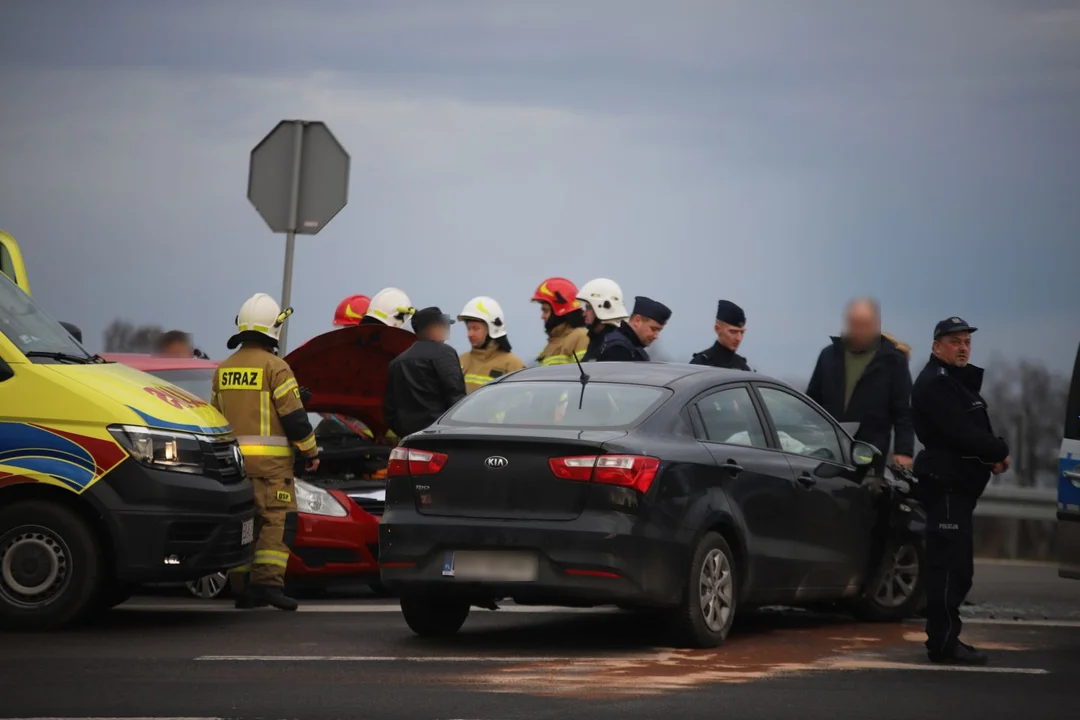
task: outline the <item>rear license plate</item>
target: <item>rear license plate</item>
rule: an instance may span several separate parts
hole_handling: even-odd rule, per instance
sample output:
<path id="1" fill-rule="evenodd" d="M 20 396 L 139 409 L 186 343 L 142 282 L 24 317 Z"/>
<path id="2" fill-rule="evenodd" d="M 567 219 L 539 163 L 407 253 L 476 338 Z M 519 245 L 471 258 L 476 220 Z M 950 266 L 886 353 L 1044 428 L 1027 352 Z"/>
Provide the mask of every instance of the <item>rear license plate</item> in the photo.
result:
<path id="1" fill-rule="evenodd" d="M 241 531 L 241 545 L 245 546 L 253 542 L 254 538 L 254 518 L 253 518 L 243 521 Z"/>
<path id="2" fill-rule="evenodd" d="M 443 563 L 442 576 L 463 580 L 517 582 L 533 582 L 538 579 L 539 569 L 539 560 L 536 554 L 525 552 L 501 551 L 486 552 L 482 551 L 452 551 L 445 554 Z"/>

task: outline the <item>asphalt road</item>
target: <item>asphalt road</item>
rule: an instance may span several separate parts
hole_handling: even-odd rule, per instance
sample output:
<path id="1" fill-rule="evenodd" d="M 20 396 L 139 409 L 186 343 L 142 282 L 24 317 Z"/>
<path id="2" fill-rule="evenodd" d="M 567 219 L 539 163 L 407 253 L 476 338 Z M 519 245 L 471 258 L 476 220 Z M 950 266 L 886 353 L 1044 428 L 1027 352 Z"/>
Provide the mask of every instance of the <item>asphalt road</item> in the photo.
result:
<path id="1" fill-rule="evenodd" d="M 231 604 L 164 596 L 135 598 L 96 624 L 57 634 L 0 634 L 0 717 L 395 718 L 409 719 L 606 718 L 653 720 L 664 717 L 836 718 L 1060 718 L 1074 715 L 1075 679 L 1080 671 L 1080 621 L 1071 619 L 1080 598 L 1080 583 L 1057 579 L 1052 569 L 1036 566 L 980 565 L 964 637 L 992 653 L 992 666 L 980 669 L 947 669 L 925 664 L 920 624 L 864 625 L 839 617 L 792 611 L 767 612 L 744 619 L 722 649 L 711 651 L 670 650 L 645 618 L 615 611 L 557 611 L 509 606 L 497 612 L 475 610 L 458 637 L 438 642 L 419 640 L 407 629 L 392 601 L 342 598 L 306 603 L 298 613 L 232 610 Z M 1029 616 L 1019 621 L 986 608 L 995 604 Z"/>

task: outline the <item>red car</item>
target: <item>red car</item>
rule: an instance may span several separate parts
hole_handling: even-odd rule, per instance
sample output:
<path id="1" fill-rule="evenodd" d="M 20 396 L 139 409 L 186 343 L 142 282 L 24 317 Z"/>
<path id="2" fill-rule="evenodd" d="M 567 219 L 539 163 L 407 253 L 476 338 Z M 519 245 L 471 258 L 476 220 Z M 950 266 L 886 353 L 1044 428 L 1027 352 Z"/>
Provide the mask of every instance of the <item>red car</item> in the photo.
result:
<path id="1" fill-rule="evenodd" d="M 317 336 L 285 357 L 301 385 L 312 393 L 305 406 L 311 411 L 322 456 L 319 472 L 310 477 L 298 463 L 296 489 L 298 512 L 285 530 L 292 549 L 286 578 L 290 589 L 323 589 L 337 582 L 368 583 L 379 593 L 378 526 L 385 500 L 385 469 L 390 449 L 385 440 L 387 431 L 381 410 L 389 361 L 414 342 L 415 336 L 408 331 L 380 326 L 352 326 Z M 148 372 L 209 401 L 213 374 L 218 364 L 213 360 L 164 358 L 137 354 L 106 354 L 102 357 Z M 216 597 L 226 588 L 225 574 L 217 574 L 187 585 L 197 597 Z M 370 431 L 363 434 L 356 432 L 357 420 Z"/>

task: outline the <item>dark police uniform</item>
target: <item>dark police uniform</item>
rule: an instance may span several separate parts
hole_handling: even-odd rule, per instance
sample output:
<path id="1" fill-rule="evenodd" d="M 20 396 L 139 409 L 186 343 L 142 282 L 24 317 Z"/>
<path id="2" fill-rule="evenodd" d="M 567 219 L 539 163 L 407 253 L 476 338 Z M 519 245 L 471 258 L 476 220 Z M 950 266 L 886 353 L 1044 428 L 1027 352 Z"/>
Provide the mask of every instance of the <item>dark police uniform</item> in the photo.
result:
<path id="1" fill-rule="evenodd" d="M 690 364 L 710 366 L 719 368 L 751 371 L 746 359 L 722 345 L 717 341 L 709 348 L 693 355 Z M 716 316 L 716 320 L 736 327 L 744 327 L 746 322 L 745 314 L 741 307 L 729 301 L 719 300 Z"/>
<path id="2" fill-rule="evenodd" d="M 949 366 L 933 355 L 914 383 L 912 393 L 912 414 L 915 433 L 924 447 L 915 460 L 913 471 L 919 481 L 919 495 L 927 513 L 927 649 L 931 660 L 983 664 L 986 656 L 959 641 L 961 626 L 959 608 L 971 587 L 973 576 L 973 511 L 990 478 L 993 466 L 1005 460 L 1010 453 L 1006 442 L 994 434 L 986 404 L 980 393 L 983 376 L 983 369 L 972 365 L 963 367 Z M 934 333 L 935 340 L 952 333 L 976 331 L 958 317 L 939 322 Z"/>
<path id="3" fill-rule="evenodd" d="M 611 333 L 618 331 L 618 326 L 606 324 L 599 324 L 598 328 L 589 331 L 589 343 L 585 355 L 580 359 L 583 362 L 597 361 L 607 336 Z"/>
<path id="4" fill-rule="evenodd" d="M 602 362 L 615 361 L 650 361 L 649 355 L 633 328 L 627 322 L 623 322 L 615 331 L 605 334 L 597 360 Z M 665 325 L 671 317 L 672 311 L 661 303 L 639 295 L 636 299 L 632 315 L 639 315 Z"/>

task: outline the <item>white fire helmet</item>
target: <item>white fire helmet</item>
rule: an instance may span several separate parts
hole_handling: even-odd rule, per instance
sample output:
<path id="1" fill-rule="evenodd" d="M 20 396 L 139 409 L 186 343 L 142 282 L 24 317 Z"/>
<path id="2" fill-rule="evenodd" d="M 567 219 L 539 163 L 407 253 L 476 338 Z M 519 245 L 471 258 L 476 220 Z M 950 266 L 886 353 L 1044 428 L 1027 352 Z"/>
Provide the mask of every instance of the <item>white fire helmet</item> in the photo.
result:
<path id="1" fill-rule="evenodd" d="M 370 304 L 364 317 L 371 317 L 389 326 L 399 328 L 403 327 L 407 319 L 417 312 L 407 295 L 401 289 L 390 287 L 382 290 L 372 297 Z"/>
<path id="2" fill-rule="evenodd" d="M 501 306 L 492 297 L 480 296 L 469 301 L 458 316 L 458 320 L 462 321 L 475 320 L 482 321 L 487 325 L 488 337 L 492 339 L 497 339 L 507 336 L 507 331 Z"/>
<path id="3" fill-rule="evenodd" d="M 277 302 L 270 296 L 264 293 L 256 293 L 243 303 L 235 320 L 237 328 L 237 332 L 229 342 L 230 349 L 239 344 L 239 334 L 246 332 L 257 332 L 275 341 L 279 340 L 281 328 L 285 321 L 294 312 L 291 307 L 282 311 Z"/>
<path id="4" fill-rule="evenodd" d="M 577 299 L 588 303 L 593 310 L 598 320 L 608 322 L 625 319 L 629 317 L 624 301 L 624 297 L 621 288 L 615 281 L 604 278 L 598 278 L 585 283 L 580 289 L 577 295 Z"/>

